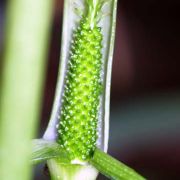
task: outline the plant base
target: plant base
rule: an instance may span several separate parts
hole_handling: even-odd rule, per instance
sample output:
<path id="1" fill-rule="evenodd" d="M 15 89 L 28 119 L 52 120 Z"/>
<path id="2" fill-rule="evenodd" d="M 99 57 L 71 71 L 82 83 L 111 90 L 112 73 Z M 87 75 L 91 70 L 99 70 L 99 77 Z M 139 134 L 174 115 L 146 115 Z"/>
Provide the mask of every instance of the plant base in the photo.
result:
<path id="1" fill-rule="evenodd" d="M 66 164 L 58 162 L 58 160 L 50 160 L 47 162 L 51 177 L 51 180 L 95 180 L 98 174 L 98 172 L 93 166 L 89 165 L 70 164 Z"/>

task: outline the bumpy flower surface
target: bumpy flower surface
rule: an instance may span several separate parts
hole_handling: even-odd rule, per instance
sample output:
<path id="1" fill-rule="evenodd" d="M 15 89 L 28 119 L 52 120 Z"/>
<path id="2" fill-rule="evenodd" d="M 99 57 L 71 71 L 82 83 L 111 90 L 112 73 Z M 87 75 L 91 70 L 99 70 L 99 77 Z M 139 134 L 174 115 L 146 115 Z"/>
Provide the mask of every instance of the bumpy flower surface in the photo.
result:
<path id="1" fill-rule="evenodd" d="M 84 19 L 81 21 L 79 26 L 73 35 L 74 39 L 71 46 L 71 51 L 72 51 L 70 55 L 67 73 L 66 75 L 62 106 L 60 117 L 60 123 L 58 129 L 59 136 L 58 141 L 62 148 L 63 148 L 69 152 L 71 160 L 75 160 L 86 161 L 90 158 L 96 146 L 97 135 L 97 131 L 98 111 L 99 107 L 101 90 L 102 90 L 101 77 L 102 61 L 101 63 L 102 56 L 101 52 L 102 46 L 102 38 L 101 29 L 95 25 L 93 29 L 91 29 L 88 22 Z"/>

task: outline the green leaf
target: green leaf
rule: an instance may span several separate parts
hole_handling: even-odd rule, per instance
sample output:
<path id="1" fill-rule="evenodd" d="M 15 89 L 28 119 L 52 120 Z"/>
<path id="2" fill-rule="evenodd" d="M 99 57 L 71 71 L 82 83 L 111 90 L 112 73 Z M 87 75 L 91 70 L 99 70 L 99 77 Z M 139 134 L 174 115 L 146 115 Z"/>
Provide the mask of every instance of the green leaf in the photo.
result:
<path id="1" fill-rule="evenodd" d="M 68 154 L 62 149 L 61 148 L 56 142 L 49 141 L 41 139 L 37 139 L 33 140 L 32 145 L 33 146 L 32 149 L 31 163 L 33 164 L 37 164 L 47 160 L 56 158 L 59 161 L 63 163 L 68 163 L 71 161 L 68 158 Z"/>
<path id="2" fill-rule="evenodd" d="M 120 162 L 109 155 L 103 152 L 99 149 L 96 149 L 94 153 L 93 157 L 90 161 L 91 164 L 98 170 L 103 174 L 111 179 L 118 180 L 145 180 L 145 178 L 140 175 L 135 171 L 127 166 L 121 162 Z"/>

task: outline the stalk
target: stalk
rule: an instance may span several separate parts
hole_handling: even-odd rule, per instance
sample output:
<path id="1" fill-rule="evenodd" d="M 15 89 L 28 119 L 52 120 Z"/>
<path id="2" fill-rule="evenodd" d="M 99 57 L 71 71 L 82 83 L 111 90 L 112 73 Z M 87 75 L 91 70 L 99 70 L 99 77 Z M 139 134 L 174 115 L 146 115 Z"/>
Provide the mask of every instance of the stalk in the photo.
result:
<path id="1" fill-rule="evenodd" d="M 31 149 L 31 139 L 35 136 L 36 128 L 37 128 L 40 109 L 41 97 L 46 65 L 47 48 L 49 36 L 49 30 L 51 22 L 52 2 L 51 0 L 9 0 L 8 3 L 6 25 L 5 29 L 6 35 L 5 53 L 1 76 L 1 86 L 0 109 L 0 180 L 27 180 L 31 179 L 31 167 L 29 162 Z"/>
<path id="2" fill-rule="evenodd" d="M 52 158 L 49 162 L 48 160 L 48 165 L 51 177 L 51 180 L 92 180 L 96 179 L 97 175 L 97 171 L 93 166 L 89 165 L 83 166 L 85 165 L 73 164 L 69 164 L 58 162 L 58 160 L 54 160 Z"/>

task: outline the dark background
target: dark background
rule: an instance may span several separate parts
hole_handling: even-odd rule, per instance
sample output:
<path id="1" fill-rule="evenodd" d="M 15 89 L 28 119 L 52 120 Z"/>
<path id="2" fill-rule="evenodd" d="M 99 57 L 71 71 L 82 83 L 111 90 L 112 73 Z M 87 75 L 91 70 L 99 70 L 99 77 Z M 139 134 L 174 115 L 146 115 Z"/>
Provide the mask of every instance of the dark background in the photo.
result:
<path id="1" fill-rule="evenodd" d="M 135 169 L 150 180 L 179 180 L 180 164 L 180 68 L 180 0 L 165 1 L 157 0 L 138 0 L 134 1 L 126 0 L 119 0 L 118 7 L 116 38 L 112 78 L 111 109 L 110 130 L 109 153 Z M 60 46 L 62 11 L 62 0 L 57 0 L 55 3 L 52 36 L 49 55 L 49 64 L 48 66 L 42 113 L 41 124 L 39 132 L 39 137 L 43 134 L 49 118 L 54 95 L 58 66 Z M 2 50 L 3 26 L 5 7 L 5 1 L 0 0 L 0 51 Z M 35 180 L 46 179 L 42 172 L 41 165 L 36 168 Z M 102 176 L 98 179 L 107 179 Z"/>

